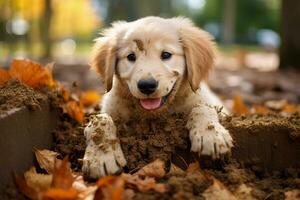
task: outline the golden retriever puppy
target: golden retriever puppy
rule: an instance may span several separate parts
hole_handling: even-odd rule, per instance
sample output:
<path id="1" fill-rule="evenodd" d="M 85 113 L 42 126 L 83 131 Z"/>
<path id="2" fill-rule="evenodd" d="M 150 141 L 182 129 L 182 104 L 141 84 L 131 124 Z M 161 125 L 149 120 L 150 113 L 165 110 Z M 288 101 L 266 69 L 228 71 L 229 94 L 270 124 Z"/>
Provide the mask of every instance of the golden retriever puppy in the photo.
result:
<path id="1" fill-rule="evenodd" d="M 83 171 L 91 177 L 96 178 L 108 174 L 114 174 L 127 164 L 117 137 L 114 123 L 127 120 L 133 115 L 142 117 L 154 115 L 164 112 L 182 112 L 187 114 L 188 118 L 187 127 L 190 133 L 191 151 L 197 152 L 201 155 L 209 155 L 216 159 L 222 154 L 229 152 L 233 144 L 232 139 L 228 131 L 219 123 L 218 114 L 214 106 L 222 104 L 218 98 L 212 93 L 203 81 L 208 75 L 214 64 L 215 54 L 214 43 L 211 36 L 206 32 L 198 28 L 188 19 L 181 17 L 166 19 L 158 17 L 146 17 L 133 22 L 119 22 L 113 23 L 112 27 L 103 31 L 102 36 L 96 40 L 91 65 L 97 68 L 104 81 L 107 92 L 103 97 L 101 113 L 94 117 L 85 129 L 85 135 L 87 139 L 87 146 L 83 160 Z"/>

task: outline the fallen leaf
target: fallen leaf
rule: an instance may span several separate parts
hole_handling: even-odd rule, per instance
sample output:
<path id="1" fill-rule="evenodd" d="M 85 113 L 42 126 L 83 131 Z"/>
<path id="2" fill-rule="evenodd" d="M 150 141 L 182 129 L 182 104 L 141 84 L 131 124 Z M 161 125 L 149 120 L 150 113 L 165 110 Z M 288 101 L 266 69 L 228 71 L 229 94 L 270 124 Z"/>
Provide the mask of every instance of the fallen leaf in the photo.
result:
<path id="1" fill-rule="evenodd" d="M 294 113 L 295 112 L 300 111 L 300 107 L 299 109 L 296 105 L 290 104 L 287 103 L 283 108 L 281 112 L 288 113 Z"/>
<path id="2" fill-rule="evenodd" d="M 35 167 L 31 167 L 28 171 L 24 173 L 24 177 L 26 182 L 29 187 L 34 188 L 38 191 L 45 191 L 49 188 L 50 188 L 52 181 L 52 175 L 44 174 L 38 174 L 36 171 Z"/>
<path id="3" fill-rule="evenodd" d="M 34 188 L 32 188 L 27 184 L 25 179 L 24 176 L 21 176 L 15 175 L 15 181 L 18 188 L 25 196 L 33 200 L 35 200 L 39 199 L 39 195 L 38 191 Z"/>
<path id="4" fill-rule="evenodd" d="M 68 189 L 71 188 L 74 181 L 75 180 L 70 167 L 70 164 L 67 157 L 65 157 L 62 161 L 57 159 L 55 163 L 55 166 L 53 172 L 53 180 L 51 186 L 54 188 Z"/>
<path id="5" fill-rule="evenodd" d="M 252 191 L 253 189 L 249 186 L 248 186 L 245 184 L 241 184 L 234 192 L 234 196 L 238 199 L 248 200 L 252 200 L 257 199 L 252 195 Z"/>
<path id="6" fill-rule="evenodd" d="M 142 177 L 146 177 L 146 176 L 150 177 L 161 178 L 165 176 L 166 174 L 165 168 L 165 164 L 164 161 L 160 160 L 161 159 L 156 159 L 156 160 L 148 164 L 139 170 L 136 174 Z"/>
<path id="7" fill-rule="evenodd" d="M 50 63 L 46 68 L 41 65 L 35 62 L 28 60 L 13 60 L 9 73 L 12 79 L 16 79 L 34 88 L 37 88 L 45 86 L 53 87 L 55 84 L 55 82 L 52 77 L 52 66 Z"/>
<path id="8" fill-rule="evenodd" d="M 84 107 L 88 107 L 96 104 L 100 101 L 101 97 L 96 91 L 85 91 L 87 92 L 83 92 L 80 96 L 80 101 Z"/>
<path id="9" fill-rule="evenodd" d="M 256 113 L 265 114 L 270 112 L 270 111 L 267 107 L 259 105 L 253 105 L 251 111 L 252 113 Z"/>
<path id="10" fill-rule="evenodd" d="M 245 104 L 240 95 L 236 95 L 234 98 L 233 106 L 232 111 L 233 113 L 238 114 L 247 114 L 249 113 L 249 109 L 248 108 Z"/>
<path id="11" fill-rule="evenodd" d="M 5 70 L 0 68 L 0 87 L 2 85 L 11 78 L 9 72 Z"/>
<path id="12" fill-rule="evenodd" d="M 84 113 L 83 108 L 79 102 L 73 101 L 69 101 L 68 103 L 67 101 L 66 107 L 66 111 L 70 117 L 76 120 L 77 122 L 82 123 L 83 123 L 84 119 Z"/>
<path id="13" fill-rule="evenodd" d="M 45 200 L 77 200 L 79 195 L 79 192 L 76 190 L 72 188 L 67 189 L 57 188 L 51 188 L 44 193 L 43 192 L 42 199 Z"/>
<path id="14" fill-rule="evenodd" d="M 130 188 L 134 188 L 142 192 L 144 192 L 148 191 L 152 189 L 156 191 L 156 192 L 163 193 L 167 191 L 165 184 L 157 183 L 156 182 L 154 178 L 146 177 L 145 179 L 141 179 L 138 175 L 124 174 L 122 174 L 121 177 L 124 178 L 126 186 L 127 186 Z"/>
<path id="15" fill-rule="evenodd" d="M 57 156 L 60 155 L 56 152 L 48 150 L 42 150 L 34 149 L 35 155 L 40 167 L 43 169 L 44 169 L 50 174 L 52 174 L 54 169 L 55 161 L 57 160 Z"/>
<path id="16" fill-rule="evenodd" d="M 80 192 L 78 196 L 78 199 L 83 200 L 94 200 L 95 198 L 95 194 L 98 189 L 99 188 L 95 185 L 91 186 L 90 186 L 85 189 L 85 190 Z"/>
<path id="17" fill-rule="evenodd" d="M 192 173 L 201 172 L 201 170 L 199 162 L 193 162 L 195 163 L 191 163 L 188 167 L 186 171 L 188 173 Z"/>
<path id="18" fill-rule="evenodd" d="M 222 184 L 219 180 L 215 179 L 213 179 L 213 184 L 208 188 L 204 191 L 202 195 L 204 196 L 206 200 L 224 199 L 229 200 L 237 200 L 237 198 Z"/>
<path id="19" fill-rule="evenodd" d="M 96 191 L 95 198 L 93 199 L 98 200 L 122 200 L 123 198 L 123 194 L 125 190 L 125 182 L 123 178 L 119 176 L 120 177 L 114 176 L 107 176 L 98 180 L 97 185 L 99 189 Z"/>
<path id="20" fill-rule="evenodd" d="M 169 174 L 175 175 L 176 174 L 184 174 L 184 171 L 179 167 L 172 163 L 171 164 L 170 169 L 168 173 Z"/>
<path id="21" fill-rule="evenodd" d="M 292 190 L 285 192 L 285 200 L 297 200 L 297 199 L 299 200 L 300 198 L 300 191 L 299 189 L 296 189 Z"/>

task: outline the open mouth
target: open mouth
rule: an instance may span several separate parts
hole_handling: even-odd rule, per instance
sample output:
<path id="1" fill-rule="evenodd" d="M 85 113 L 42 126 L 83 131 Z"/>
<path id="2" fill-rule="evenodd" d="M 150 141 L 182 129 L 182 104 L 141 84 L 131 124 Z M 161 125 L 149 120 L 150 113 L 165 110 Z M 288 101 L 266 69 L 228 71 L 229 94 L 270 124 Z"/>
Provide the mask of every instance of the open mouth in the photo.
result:
<path id="1" fill-rule="evenodd" d="M 158 98 L 153 98 L 141 99 L 139 100 L 142 107 L 147 110 L 152 110 L 157 109 L 163 106 L 168 99 L 174 89 L 175 85 L 175 83 L 173 87 L 168 94 L 162 97 Z"/>

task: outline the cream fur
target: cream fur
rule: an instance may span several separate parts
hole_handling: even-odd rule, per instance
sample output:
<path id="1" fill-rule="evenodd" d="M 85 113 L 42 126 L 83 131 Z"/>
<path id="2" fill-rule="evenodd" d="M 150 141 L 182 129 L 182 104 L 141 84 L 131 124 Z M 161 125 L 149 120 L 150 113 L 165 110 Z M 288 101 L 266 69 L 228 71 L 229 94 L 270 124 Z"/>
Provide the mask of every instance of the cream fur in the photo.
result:
<path id="1" fill-rule="evenodd" d="M 101 37 L 96 40 L 92 56 L 92 66 L 97 68 L 104 81 L 107 92 L 103 97 L 101 113 L 97 119 L 99 123 L 108 124 L 103 121 L 111 121 L 109 126 L 100 133 L 94 132 L 97 128 L 92 121 L 85 131 L 87 142 L 87 148 L 83 161 L 83 171 L 92 177 L 97 177 L 116 172 L 126 164 L 124 157 L 116 136 L 114 123 L 127 120 L 133 115 L 144 117 L 163 112 L 167 109 L 174 112 L 185 112 L 188 116 L 187 127 L 190 131 L 191 151 L 197 152 L 201 155 L 209 155 L 216 159 L 222 154 L 229 152 L 233 145 L 231 136 L 225 128 L 219 123 L 218 114 L 214 106 L 222 106 L 221 102 L 209 89 L 203 81 L 208 75 L 214 63 L 215 53 L 214 43 L 211 36 L 204 31 L 194 26 L 190 20 L 181 17 L 166 19 L 155 17 L 148 17 L 132 22 L 118 22 L 113 24 L 111 28 L 104 30 Z M 154 77 L 159 82 L 159 86 L 153 94 L 146 96 L 137 90 L 137 80 Z M 166 104 L 153 111 L 145 111 L 139 104 L 139 99 L 149 98 L 159 98 L 170 94 Z M 161 60 L 160 55 L 163 50 L 173 54 L 170 60 Z M 110 148 L 110 143 L 107 138 L 110 134 L 114 138 L 118 148 Z M 137 58 L 135 62 L 128 62 L 127 55 L 134 52 Z M 97 139 L 101 138 L 96 145 L 94 140 L 90 139 L 92 134 Z M 106 151 L 102 150 L 99 146 L 107 145 Z M 99 134 L 106 135 L 99 138 Z"/>

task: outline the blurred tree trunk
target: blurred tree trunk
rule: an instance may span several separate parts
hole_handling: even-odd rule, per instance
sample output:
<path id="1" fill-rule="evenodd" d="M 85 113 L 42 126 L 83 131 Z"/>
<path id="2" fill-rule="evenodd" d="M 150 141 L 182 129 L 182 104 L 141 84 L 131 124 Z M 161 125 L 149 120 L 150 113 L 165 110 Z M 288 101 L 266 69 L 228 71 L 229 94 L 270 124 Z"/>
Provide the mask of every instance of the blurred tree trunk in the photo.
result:
<path id="1" fill-rule="evenodd" d="M 235 36 L 235 31 L 236 13 L 236 0 L 225 0 L 224 2 L 224 6 L 223 23 L 223 33 L 222 37 L 223 43 L 227 44 L 231 44 L 234 42 Z"/>
<path id="2" fill-rule="evenodd" d="M 51 29 L 51 25 L 52 11 L 51 0 L 45 0 L 45 11 L 44 16 L 41 21 L 41 29 L 42 37 L 44 45 L 44 53 L 42 57 L 44 59 L 50 59 L 52 56 L 51 52 L 52 48 L 52 43 L 50 31 Z"/>
<path id="3" fill-rule="evenodd" d="M 282 0 L 281 17 L 281 34 L 282 42 L 280 50 L 280 68 L 288 68 L 286 67 L 300 68 L 300 1 L 298 0 Z"/>

